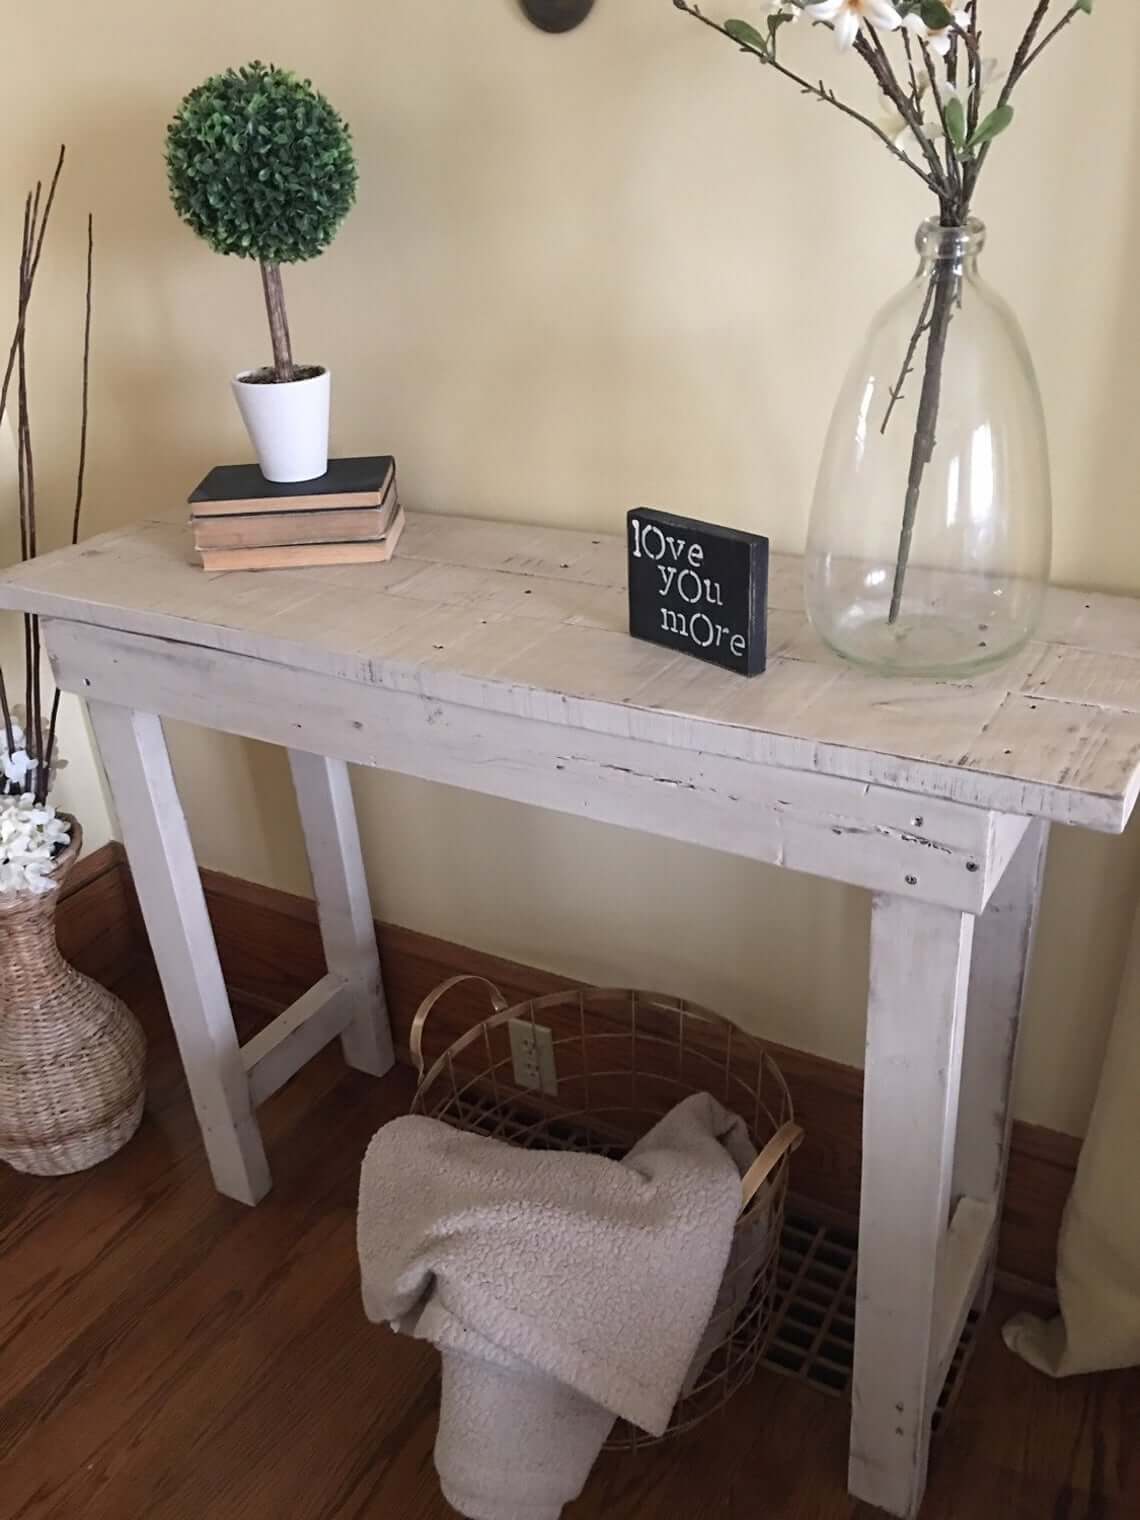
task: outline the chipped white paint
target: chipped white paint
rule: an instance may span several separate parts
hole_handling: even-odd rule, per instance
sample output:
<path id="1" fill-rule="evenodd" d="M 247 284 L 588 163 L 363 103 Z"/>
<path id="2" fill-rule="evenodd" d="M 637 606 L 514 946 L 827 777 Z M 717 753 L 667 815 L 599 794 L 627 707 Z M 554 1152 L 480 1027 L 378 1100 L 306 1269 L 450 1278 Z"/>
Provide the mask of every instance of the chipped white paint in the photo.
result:
<path id="1" fill-rule="evenodd" d="M 1012 1124 L 1012 1090 L 1019 1031 L 1046 858 L 1049 825 L 1042 821 L 1014 820 L 1024 828 L 1007 870 L 975 925 L 963 1064 L 962 1097 L 953 1188 L 955 1198 L 971 1198 L 999 1209 L 1004 1192 Z M 978 1308 L 983 1311 L 991 1297 L 996 1249 L 995 1239 L 979 1288 Z"/>
<path id="2" fill-rule="evenodd" d="M 354 988 L 338 977 L 329 973 L 241 1048 L 241 1056 L 248 1078 L 252 1104 L 259 1105 L 280 1088 L 332 1039 L 343 1035 L 353 1019 Z"/>
<path id="3" fill-rule="evenodd" d="M 159 717 L 93 701 L 89 712 L 121 822 L 138 895 L 215 1184 L 221 1192 L 252 1206 L 269 1190 L 270 1178 L 187 825 L 177 792 Z"/>
<path id="4" fill-rule="evenodd" d="M 846 667 L 823 650 L 802 617 L 798 561 L 776 556 L 771 571 L 773 662 L 763 679 L 748 681 L 626 637 L 623 540 L 613 536 L 412 514 L 398 555 L 390 564 L 208 577 L 188 562 L 185 531 L 173 522 L 152 521 L 18 567 L 0 577 L 0 605 L 249 655 L 320 674 L 601 734 L 640 738 L 665 746 L 844 777 L 991 809 L 1118 832 L 1135 804 L 1140 778 L 1140 617 L 1129 599 L 1056 592 L 1045 617 L 1049 637 L 996 671 L 961 682 L 882 680 Z"/>
<path id="5" fill-rule="evenodd" d="M 853 1495 L 903 1518 L 916 1515 L 925 1485 L 931 1422 L 937 1395 L 931 1390 L 942 1350 L 935 1338 L 952 1315 L 938 1305 L 949 1223 L 968 974 L 974 919 L 949 909 L 878 896 L 873 904 L 870 989 L 864 1097 L 863 1162 L 855 1348 L 849 1487 Z"/>
<path id="6" fill-rule="evenodd" d="M 32 562 L 0 576 L 0 605 L 39 612 L 60 686 L 89 698 L 215 1177 L 221 1190 L 253 1203 L 270 1183 L 252 1109 L 338 1033 L 351 1063 L 379 1073 L 392 1061 L 346 762 L 378 766 L 697 843 L 875 889 L 850 1483 L 855 1494 L 901 1517 L 916 1514 L 924 1488 L 932 1409 L 967 1311 L 988 1297 L 1008 1151 L 1010 1083 L 1048 820 L 1119 832 L 1140 789 L 1140 602 L 1054 591 L 1038 639 L 1002 668 L 959 682 L 884 680 L 846 667 L 822 650 L 802 616 L 799 562 L 777 555 L 771 564 L 768 673 L 751 682 L 626 636 L 624 541 L 610 536 L 413 514 L 396 559 L 385 565 L 210 577 L 190 565 L 181 528 L 156 520 Z M 330 975 L 240 1051 L 157 713 L 283 744 L 291 753 Z"/>
<path id="7" fill-rule="evenodd" d="M 630 827 L 858 885 L 980 911 L 997 876 L 990 859 L 1001 850 L 997 815 L 839 778 L 673 749 L 641 740 L 570 732 L 561 724 L 445 704 L 424 696 L 353 683 L 230 653 L 46 620 L 43 627 L 60 686 L 124 706 L 146 693 L 165 715 L 290 747 L 305 819 L 306 770 L 319 777 L 328 762 L 299 754 L 308 750 Z M 305 830 L 315 877 L 340 871 L 340 835 L 359 861 L 347 779 L 341 773 L 339 809 L 325 802 Z M 362 865 L 354 865 L 355 893 L 316 881 L 319 900 L 336 901 L 343 916 L 351 896 L 359 905 L 361 937 L 367 939 Z"/>
<path id="8" fill-rule="evenodd" d="M 939 1259 L 931 1341 L 932 1349 L 931 1369 L 928 1381 L 928 1404 L 931 1410 L 936 1406 L 969 1313 L 977 1301 L 997 1240 L 997 1217 L 995 1204 L 964 1196 L 954 1208 L 949 1229 L 942 1242 Z"/>
<path id="9" fill-rule="evenodd" d="M 291 770 L 305 839 L 327 967 L 348 988 L 352 1019 L 342 1036 L 343 1055 L 350 1066 L 379 1077 L 392 1067 L 395 1059 L 385 1000 L 370 900 L 348 772 L 343 760 L 291 749 Z M 288 700 L 292 707 L 302 698 L 294 691 Z"/>

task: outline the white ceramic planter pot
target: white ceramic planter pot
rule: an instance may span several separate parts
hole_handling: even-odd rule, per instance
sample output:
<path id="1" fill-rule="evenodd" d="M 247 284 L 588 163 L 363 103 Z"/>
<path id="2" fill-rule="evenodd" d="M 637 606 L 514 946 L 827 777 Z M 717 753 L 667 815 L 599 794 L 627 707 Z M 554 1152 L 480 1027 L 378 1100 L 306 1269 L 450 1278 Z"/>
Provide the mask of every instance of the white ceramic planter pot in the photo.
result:
<path id="1" fill-rule="evenodd" d="M 323 368 L 311 376 L 283 383 L 264 382 L 265 369 L 240 372 L 232 381 L 233 392 L 265 478 L 274 482 L 294 482 L 320 478 L 327 471 L 330 404 L 330 374 Z"/>

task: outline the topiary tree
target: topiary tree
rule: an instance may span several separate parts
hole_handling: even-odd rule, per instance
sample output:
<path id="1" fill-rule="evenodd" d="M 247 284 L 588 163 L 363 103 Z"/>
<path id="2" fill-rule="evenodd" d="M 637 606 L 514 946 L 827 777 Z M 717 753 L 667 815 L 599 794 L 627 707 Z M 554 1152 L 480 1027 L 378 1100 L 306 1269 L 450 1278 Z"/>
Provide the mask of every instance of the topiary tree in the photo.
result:
<path id="1" fill-rule="evenodd" d="M 295 378 L 280 266 L 313 258 L 325 251 L 355 199 L 357 175 L 349 128 L 323 95 L 289 72 L 257 62 L 211 77 L 186 95 L 166 134 L 166 160 L 172 201 L 179 216 L 218 253 L 259 260 L 273 348 L 275 379 L 284 382 Z"/>

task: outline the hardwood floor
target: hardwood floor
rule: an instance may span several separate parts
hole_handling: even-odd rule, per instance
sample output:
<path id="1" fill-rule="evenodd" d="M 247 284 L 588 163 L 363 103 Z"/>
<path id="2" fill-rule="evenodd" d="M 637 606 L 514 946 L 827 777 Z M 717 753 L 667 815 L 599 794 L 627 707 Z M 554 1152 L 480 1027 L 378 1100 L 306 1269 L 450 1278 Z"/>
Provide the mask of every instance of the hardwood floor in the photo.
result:
<path id="1" fill-rule="evenodd" d="M 377 1081 L 345 1070 L 334 1045 L 261 1110 L 276 1186 L 252 1212 L 213 1193 L 154 976 L 144 969 L 119 987 L 146 1023 L 151 1041 L 148 1113 L 136 1141 L 101 1169 L 45 1182 L 0 1169 L 0 1518 L 19 1520 L 448 1520 L 431 1462 L 438 1385 L 435 1352 L 367 1324 L 360 1308 L 354 1242 L 355 1187 L 360 1156 L 372 1131 L 406 1106 L 413 1084 L 405 1071 Z M 935 1446 L 926 1520 L 1136 1520 L 1140 1509 L 1140 1371 L 1052 1385 L 1006 1353 L 997 1330 L 1013 1301 L 1004 1299 L 989 1316 L 958 1402 Z M 570 1520 L 871 1520 L 844 1492 L 847 1406 L 789 1380 L 763 1373 L 724 1416 L 677 1442 L 644 1454 L 603 1456 L 584 1497 L 565 1512 Z"/>

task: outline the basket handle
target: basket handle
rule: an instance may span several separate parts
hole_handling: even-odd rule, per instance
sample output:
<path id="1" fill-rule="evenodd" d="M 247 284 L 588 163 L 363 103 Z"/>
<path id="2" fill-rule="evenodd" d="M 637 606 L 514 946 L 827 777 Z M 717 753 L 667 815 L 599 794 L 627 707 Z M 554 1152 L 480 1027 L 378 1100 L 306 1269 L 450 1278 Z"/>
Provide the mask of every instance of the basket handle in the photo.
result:
<path id="1" fill-rule="evenodd" d="M 746 1209 L 785 1155 L 799 1147 L 805 1136 L 804 1130 L 794 1122 L 786 1122 L 763 1148 L 742 1179 L 742 1198 L 741 1213 Z"/>
<path id="2" fill-rule="evenodd" d="M 467 974 L 453 976 L 439 985 L 421 1002 L 412 1022 L 409 1044 L 419 1079 L 423 1079 L 425 1067 L 422 1048 L 423 1032 L 427 1019 L 438 1001 L 448 992 L 464 982 L 475 981 L 482 983 L 488 990 L 494 1011 L 500 1013 L 507 1009 L 509 1004 L 498 988 L 487 979 L 481 976 Z"/>

